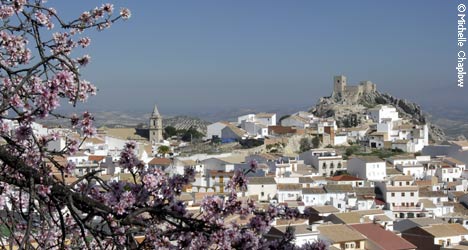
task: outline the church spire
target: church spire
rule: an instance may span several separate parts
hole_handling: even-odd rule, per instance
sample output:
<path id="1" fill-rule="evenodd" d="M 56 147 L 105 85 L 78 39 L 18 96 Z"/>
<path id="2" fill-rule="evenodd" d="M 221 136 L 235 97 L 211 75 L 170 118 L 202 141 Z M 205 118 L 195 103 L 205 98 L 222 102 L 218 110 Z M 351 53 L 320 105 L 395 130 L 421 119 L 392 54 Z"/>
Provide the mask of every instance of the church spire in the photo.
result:
<path id="1" fill-rule="evenodd" d="M 156 104 L 155 103 L 152 115 L 152 117 L 156 117 L 160 116 L 160 114 Z"/>
<path id="2" fill-rule="evenodd" d="M 163 136 L 162 132 L 163 128 L 162 121 L 162 117 L 158 110 L 157 105 L 155 105 L 151 116 L 149 120 L 150 124 L 149 129 L 149 139 L 151 143 L 158 143 L 163 140 Z"/>

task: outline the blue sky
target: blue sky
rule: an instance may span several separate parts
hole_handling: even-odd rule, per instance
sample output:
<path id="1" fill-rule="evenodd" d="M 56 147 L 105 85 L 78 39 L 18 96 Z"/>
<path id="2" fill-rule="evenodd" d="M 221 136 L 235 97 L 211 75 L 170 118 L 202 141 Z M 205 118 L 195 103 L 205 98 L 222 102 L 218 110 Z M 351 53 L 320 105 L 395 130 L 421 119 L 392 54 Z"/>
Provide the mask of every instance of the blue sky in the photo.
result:
<path id="1" fill-rule="evenodd" d="M 466 90 L 457 88 L 455 83 L 457 6 L 461 1 L 390 1 L 386 2 L 368 1 L 318 1 L 298 0 L 294 1 L 240 0 L 234 1 L 204 0 L 200 1 L 111 1 L 117 9 L 122 5 L 132 10 L 132 18 L 125 22 L 118 22 L 109 31 L 92 33 L 92 45 L 88 51 L 93 61 L 83 73 L 86 78 L 96 83 L 100 91 L 85 107 L 94 110 L 114 110 L 150 112 L 154 103 L 158 104 L 162 113 L 181 114 L 195 113 L 201 110 L 217 112 L 224 109 L 252 107 L 269 109 L 285 105 L 302 107 L 314 105 L 319 97 L 329 95 L 332 89 L 332 79 L 334 75 L 343 74 L 348 76 L 348 83 L 356 83 L 362 80 L 370 80 L 377 83 L 379 90 L 416 101 L 429 108 L 433 105 L 467 105 Z M 103 3 L 99 1 L 67 1 L 49 0 L 48 5 L 55 7 L 67 17 L 73 17 L 90 8 Z"/>

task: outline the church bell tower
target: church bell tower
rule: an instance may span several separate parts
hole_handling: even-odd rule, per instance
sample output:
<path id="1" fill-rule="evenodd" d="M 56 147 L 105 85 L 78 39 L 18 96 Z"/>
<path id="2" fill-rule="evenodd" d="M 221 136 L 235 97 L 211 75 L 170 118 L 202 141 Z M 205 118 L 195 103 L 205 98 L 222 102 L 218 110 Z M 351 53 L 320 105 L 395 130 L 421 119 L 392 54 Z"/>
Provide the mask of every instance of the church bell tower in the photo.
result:
<path id="1" fill-rule="evenodd" d="M 152 114 L 150 118 L 149 135 L 149 139 L 152 144 L 157 143 L 163 140 L 163 136 L 162 131 L 163 128 L 162 123 L 162 117 L 159 112 L 157 106 L 155 104 Z"/>

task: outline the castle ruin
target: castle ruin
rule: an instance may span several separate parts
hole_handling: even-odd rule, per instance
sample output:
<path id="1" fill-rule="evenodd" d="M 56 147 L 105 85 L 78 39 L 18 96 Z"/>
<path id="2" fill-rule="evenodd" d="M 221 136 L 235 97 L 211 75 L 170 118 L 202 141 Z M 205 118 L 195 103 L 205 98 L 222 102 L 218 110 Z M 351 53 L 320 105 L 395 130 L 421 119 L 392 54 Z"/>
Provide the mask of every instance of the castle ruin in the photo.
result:
<path id="1" fill-rule="evenodd" d="M 354 86 L 348 86 L 346 76 L 341 75 L 337 76 L 334 76 L 334 87 L 332 95 L 334 98 L 348 102 L 353 103 L 357 102 L 362 95 L 372 93 L 376 91 L 376 85 L 370 81 L 361 81 L 358 85 Z"/>

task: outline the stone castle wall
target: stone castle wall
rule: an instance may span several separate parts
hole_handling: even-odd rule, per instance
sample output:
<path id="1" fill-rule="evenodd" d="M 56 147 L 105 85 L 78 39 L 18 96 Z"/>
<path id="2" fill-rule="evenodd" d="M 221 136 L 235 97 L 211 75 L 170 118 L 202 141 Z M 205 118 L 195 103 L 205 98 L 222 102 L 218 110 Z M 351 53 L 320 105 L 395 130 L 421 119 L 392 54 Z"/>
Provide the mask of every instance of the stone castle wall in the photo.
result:
<path id="1" fill-rule="evenodd" d="M 355 102 L 364 94 L 372 93 L 376 91 L 376 85 L 370 81 L 361 81 L 358 85 L 352 86 L 347 86 L 346 81 L 346 76 L 334 76 L 334 87 L 332 96 L 337 97 L 343 100 L 346 100 L 351 102 Z M 342 81 L 336 81 L 340 79 Z"/>

